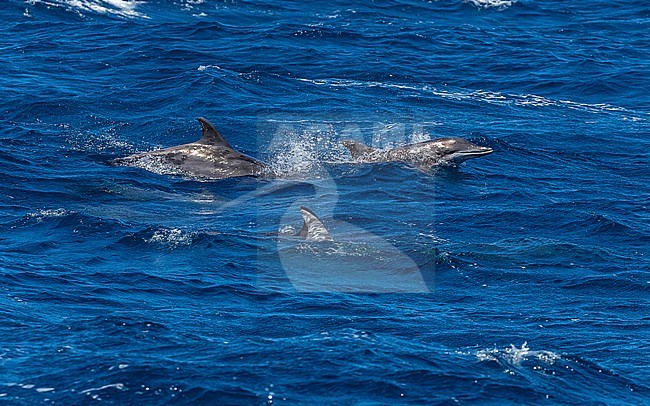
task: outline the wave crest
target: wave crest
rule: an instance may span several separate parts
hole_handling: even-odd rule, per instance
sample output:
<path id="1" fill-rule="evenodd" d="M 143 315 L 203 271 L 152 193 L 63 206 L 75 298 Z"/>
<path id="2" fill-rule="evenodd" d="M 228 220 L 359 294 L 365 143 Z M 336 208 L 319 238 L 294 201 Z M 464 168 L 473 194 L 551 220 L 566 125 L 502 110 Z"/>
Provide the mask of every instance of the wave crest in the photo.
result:
<path id="1" fill-rule="evenodd" d="M 504 10 L 510 7 L 519 0 L 465 0 L 462 2 L 466 3 L 471 4 L 477 7 L 486 9 L 491 8 L 495 8 L 499 10 Z"/>
<path id="2" fill-rule="evenodd" d="M 547 364 L 551 365 L 561 358 L 561 356 L 551 351 L 531 351 L 526 342 L 519 348 L 511 344 L 510 347 L 502 350 L 496 349 L 492 349 L 480 350 L 475 354 L 479 361 L 495 361 L 509 365 L 520 365 L 524 361 L 531 359 L 537 359 Z"/>
<path id="3" fill-rule="evenodd" d="M 49 0 L 28 0 L 28 4 L 35 5 L 42 5 L 48 8 L 52 7 L 59 8 L 63 8 L 69 11 L 73 12 L 82 17 L 87 13 L 92 13 L 115 16 L 123 18 L 150 18 L 145 14 L 135 10 L 144 1 L 140 0 Z"/>
<path id="4" fill-rule="evenodd" d="M 145 240 L 146 243 L 156 243 L 160 244 L 165 245 L 171 248 L 176 248 L 180 246 L 187 246 L 191 245 L 194 237 L 194 233 L 190 232 L 185 232 L 182 230 L 174 228 L 175 229 L 162 229 L 155 231 L 151 237 Z"/>

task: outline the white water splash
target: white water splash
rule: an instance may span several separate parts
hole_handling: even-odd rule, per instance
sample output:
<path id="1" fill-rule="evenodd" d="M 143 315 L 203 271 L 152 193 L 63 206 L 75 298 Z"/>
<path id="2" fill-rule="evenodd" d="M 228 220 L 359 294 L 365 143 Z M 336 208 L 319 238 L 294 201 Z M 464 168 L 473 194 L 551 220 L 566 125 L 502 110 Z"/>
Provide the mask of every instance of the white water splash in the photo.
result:
<path id="1" fill-rule="evenodd" d="M 162 157 L 154 155 L 152 156 L 143 156 L 130 162 L 127 164 L 123 164 L 123 166 L 127 166 L 139 168 L 161 175 L 174 175 L 184 177 L 184 178 L 200 180 L 200 179 L 193 176 L 176 165 L 171 164 Z"/>
<path id="2" fill-rule="evenodd" d="M 309 174 L 315 169 L 318 163 L 314 142 L 299 142 L 288 142 L 282 147 L 276 149 L 277 153 L 273 158 L 271 165 L 275 174 L 279 174 L 282 178 L 293 176 L 296 174 Z M 300 138 L 299 135 L 293 138 Z"/>
<path id="3" fill-rule="evenodd" d="M 145 1 L 140 0 L 136 1 L 132 0 L 27 0 L 26 3 L 33 5 L 41 4 L 47 7 L 53 7 L 64 8 L 77 14 L 83 17 L 86 12 L 117 16 L 124 18 L 149 18 L 146 14 L 136 11 L 136 8 Z"/>
<path id="4" fill-rule="evenodd" d="M 62 208 L 57 209 L 52 209 L 46 210 L 40 209 L 35 212 L 27 214 L 27 217 L 38 222 L 42 222 L 46 218 L 63 217 L 74 213 L 73 211 L 69 211 Z"/>
<path id="5" fill-rule="evenodd" d="M 471 4 L 477 7 L 482 8 L 495 8 L 499 10 L 504 10 L 510 7 L 519 0 L 465 0 L 462 2 L 466 3 Z"/>
<path id="6" fill-rule="evenodd" d="M 513 366 L 520 365 L 522 361 L 530 359 L 537 359 L 547 364 L 551 365 L 561 358 L 561 356 L 553 352 L 544 350 L 536 351 L 530 350 L 526 342 L 519 348 L 511 344 L 509 347 L 502 350 L 496 349 L 488 349 L 477 351 L 476 356 L 479 361 L 489 361 L 502 362 Z"/>
<path id="7" fill-rule="evenodd" d="M 342 151 L 333 126 L 328 124 L 319 124 L 313 123 L 301 125 L 294 123 L 284 123 L 279 126 L 273 139 L 268 148 L 271 152 L 269 163 L 275 176 L 288 179 L 300 179 L 311 178 L 320 179 L 324 176 L 328 176 L 322 166 L 323 162 L 339 161 Z"/>
<path id="8" fill-rule="evenodd" d="M 216 65 L 200 65 L 197 69 L 198 71 L 203 72 L 209 69 L 213 69 L 222 70 L 222 69 L 220 66 Z"/>
<path id="9" fill-rule="evenodd" d="M 289 225 L 284 225 L 286 226 L 282 226 L 278 231 L 278 234 L 283 235 L 294 236 L 299 232 L 293 226 Z"/>
<path id="10" fill-rule="evenodd" d="M 181 3 L 182 7 L 181 9 L 185 11 L 188 11 L 194 9 L 194 6 L 202 5 L 205 1 L 206 0 L 183 0 Z M 200 13 L 204 15 L 206 14 L 202 13 Z"/>
<path id="11" fill-rule="evenodd" d="M 180 246 L 187 246 L 191 245 L 195 233 L 185 232 L 179 229 L 162 229 L 155 232 L 154 233 L 151 238 L 145 240 L 146 243 L 157 243 L 165 245 L 171 248 L 176 248 Z"/>
<path id="12" fill-rule="evenodd" d="M 73 151 L 88 152 L 105 152 L 115 149 L 119 149 L 131 153 L 135 151 L 135 146 L 126 141 L 119 139 L 114 128 L 112 128 L 98 134 L 83 132 L 69 133 L 65 135 L 65 138 L 70 147 Z"/>

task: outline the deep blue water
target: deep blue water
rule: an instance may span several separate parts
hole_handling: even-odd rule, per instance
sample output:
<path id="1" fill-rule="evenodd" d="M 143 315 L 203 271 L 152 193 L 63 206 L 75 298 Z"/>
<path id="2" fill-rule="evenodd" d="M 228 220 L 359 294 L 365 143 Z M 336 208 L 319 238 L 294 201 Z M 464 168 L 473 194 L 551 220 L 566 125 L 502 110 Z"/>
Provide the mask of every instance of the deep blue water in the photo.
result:
<path id="1" fill-rule="evenodd" d="M 550 403 L 650 404 L 650 389 L 650 11 L 647 2 L 628 0 L 413 1 L 407 0 L 342 2 L 151 0 L 134 3 L 117 0 L 10 0 L 0 3 L 0 276 L 0 401 L 10 403 L 229 404 Z M 280 179 L 245 178 L 206 182 L 105 164 L 111 158 L 197 140 L 199 115 L 209 118 L 237 148 L 272 164 Z M 426 173 L 395 164 L 355 165 L 338 140 L 353 137 L 383 147 L 449 135 L 467 138 L 497 152 L 455 168 Z M 301 227 L 300 204 L 315 210 L 329 227 L 336 243 L 308 243 L 279 233 Z"/>

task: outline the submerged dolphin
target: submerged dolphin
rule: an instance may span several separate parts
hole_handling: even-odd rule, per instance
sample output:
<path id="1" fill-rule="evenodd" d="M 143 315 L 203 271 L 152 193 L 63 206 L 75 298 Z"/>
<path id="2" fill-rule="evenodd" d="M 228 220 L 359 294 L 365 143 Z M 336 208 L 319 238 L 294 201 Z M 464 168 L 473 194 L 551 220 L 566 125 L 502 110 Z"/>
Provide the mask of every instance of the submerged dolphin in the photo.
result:
<path id="1" fill-rule="evenodd" d="M 487 155 L 493 152 L 491 148 L 479 146 L 461 138 L 441 138 L 437 139 L 403 146 L 392 149 L 380 150 L 355 141 L 349 140 L 342 141 L 343 145 L 349 150 L 355 160 L 362 163 L 393 162 L 403 162 L 425 170 L 437 166 L 455 166 L 469 159 Z"/>
<path id="2" fill-rule="evenodd" d="M 327 229 L 322 222 L 313 211 L 301 205 L 300 211 L 304 221 L 303 226 L 298 235 L 309 241 L 333 241 Z"/>
<path id="3" fill-rule="evenodd" d="M 203 118 L 197 118 L 202 127 L 202 138 L 195 142 L 129 156 L 112 160 L 112 164 L 138 167 L 160 173 L 169 173 L 185 175 L 208 179 L 219 179 L 243 176 L 260 176 L 268 165 L 234 149 L 209 121 Z"/>
<path id="4" fill-rule="evenodd" d="M 280 233 L 294 237 L 285 245 L 278 242 L 277 254 L 282 265 L 282 270 L 296 291 L 309 292 L 343 292 L 374 293 L 387 292 L 418 293 L 430 291 L 417 264 L 406 254 L 385 239 L 344 221 L 336 221 L 338 238 L 334 240 L 323 223 L 314 212 L 304 206 L 299 208 L 304 220 L 303 229 L 297 232 L 291 227 L 283 228 L 287 231 Z M 296 237 L 307 242 L 295 242 Z"/>

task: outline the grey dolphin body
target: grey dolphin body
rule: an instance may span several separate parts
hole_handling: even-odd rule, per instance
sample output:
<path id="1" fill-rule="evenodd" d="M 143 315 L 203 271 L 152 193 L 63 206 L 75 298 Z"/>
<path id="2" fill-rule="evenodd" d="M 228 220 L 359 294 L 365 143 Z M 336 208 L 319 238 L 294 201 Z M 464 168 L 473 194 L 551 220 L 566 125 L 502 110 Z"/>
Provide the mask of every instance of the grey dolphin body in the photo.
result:
<path id="1" fill-rule="evenodd" d="M 330 235 L 329 232 L 322 222 L 313 211 L 303 206 L 299 209 L 304 220 L 303 226 L 298 235 L 309 241 L 334 241 Z"/>
<path id="2" fill-rule="evenodd" d="M 258 176 L 262 174 L 267 165 L 234 149 L 209 121 L 203 118 L 198 119 L 202 127 L 202 136 L 200 140 L 190 143 L 115 159 L 111 163 L 113 164 L 138 167 L 159 173 L 167 173 L 184 175 L 207 179 L 219 179 L 244 176 Z"/>
<path id="3" fill-rule="evenodd" d="M 348 140 L 341 142 L 349 150 L 355 160 L 362 163 L 393 162 L 404 162 L 421 169 L 429 169 L 435 166 L 455 166 L 469 159 L 487 155 L 494 151 L 490 148 L 479 146 L 461 138 L 441 138 L 403 146 L 392 149 L 379 150 L 355 141 Z"/>

